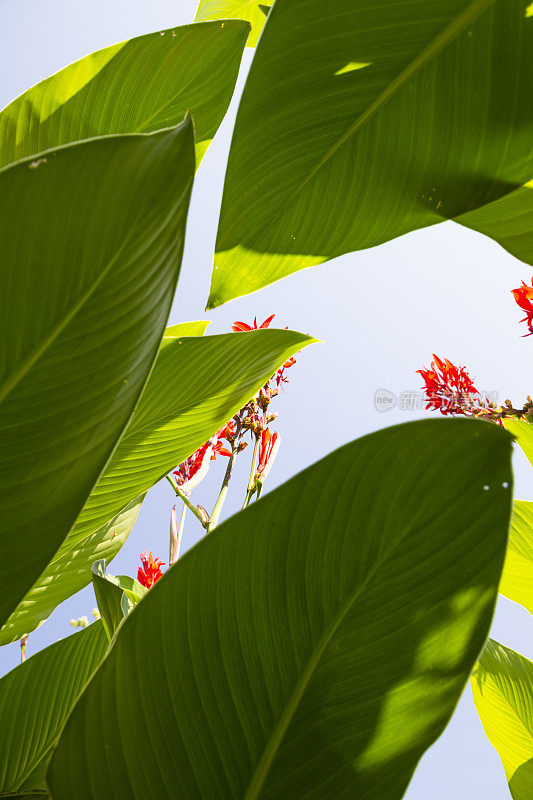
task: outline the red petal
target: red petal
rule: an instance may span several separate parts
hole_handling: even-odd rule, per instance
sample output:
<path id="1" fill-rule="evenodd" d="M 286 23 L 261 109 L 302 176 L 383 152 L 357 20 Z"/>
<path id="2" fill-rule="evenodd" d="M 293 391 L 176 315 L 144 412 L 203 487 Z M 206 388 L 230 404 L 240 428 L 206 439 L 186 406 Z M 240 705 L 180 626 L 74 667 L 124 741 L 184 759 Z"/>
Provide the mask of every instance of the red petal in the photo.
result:
<path id="1" fill-rule="evenodd" d="M 252 327 L 246 323 L 241 321 L 237 321 L 231 325 L 233 332 L 248 331 L 252 330 Z"/>
<path id="2" fill-rule="evenodd" d="M 275 314 L 273 314 L 265 320 L 260 326 L 261 330 L 262 328 L 266 328 L 268 327 L 275 316 Z"/>

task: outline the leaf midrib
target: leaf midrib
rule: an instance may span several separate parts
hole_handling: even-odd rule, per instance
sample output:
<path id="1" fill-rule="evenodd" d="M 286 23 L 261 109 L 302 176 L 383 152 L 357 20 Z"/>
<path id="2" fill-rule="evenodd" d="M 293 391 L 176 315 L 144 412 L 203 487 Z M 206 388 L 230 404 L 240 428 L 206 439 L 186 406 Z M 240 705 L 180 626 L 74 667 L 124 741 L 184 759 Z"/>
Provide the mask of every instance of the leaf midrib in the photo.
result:
<path id="1" fill-rule="evenodd" d="M 521 715 L 516 705 L 513 704 L 494 679 L 493 681 L 494 691 L 499 695 L 500 700 L 511 712 L 512 717 L 515 721 L 529 737 L 533 739 L 533 725 L 530 725 L 529 721 L 525 720 Z"/>
<path id="2" fill-rule="evenodd" d="M 265 748 L 257 766 L 252 776 L 243 800 L 258 800 L 268 773 L 277 755 L 281 743 L 305 693 L 316 668 L 339 627 L 386 562 L 392 556 L 408 535 L 413 534 L 413 528 L 407 525 L 404 531 L 390 548 L 369 572 L 365 580 L 348 600 L 328 628 L 309 659 L 303 672 L 295 687 L 291 696 Z"/>
<path id="3" fill-rule="evenodd" d="M 449 44 L 474 20 L 498 0 L 472 0 L 465 10 L 461 13 L 440 32 L 379 95 L 357 118 L 347 130 L 328 150 L 311 170 L 298 186 L 278 208 L 288 206 L 321 169 L 349 139 L 391 99 L 415 74 L 435 57 Z M 233 230 L 237 228 L 242 220 L 236 218 L 232 225 L 227 229 L 225 237 L 230 236 Z"/>
<path id="4" fill-rule="evenodd" d="M 96 280 L 89 286 L 87 290 L 60 320 L 38 346 L 33 349 L 20 363 L 17 368 L 11 373 L 0 387 L 0 404 L 31 370 L 44 353 L 51 347 L 60 335 L 81 310 L 108 275 L 132 240 L 136 231 L 136 226 L 133 221 L 121 244 L 107 264 L 102 270 Z M 153 241 L 165 229 L 175 212 L 175 202 L 170 210 L 155 231 L 151 235 L 148 240 L 144 242 L 145 246 Z"/>

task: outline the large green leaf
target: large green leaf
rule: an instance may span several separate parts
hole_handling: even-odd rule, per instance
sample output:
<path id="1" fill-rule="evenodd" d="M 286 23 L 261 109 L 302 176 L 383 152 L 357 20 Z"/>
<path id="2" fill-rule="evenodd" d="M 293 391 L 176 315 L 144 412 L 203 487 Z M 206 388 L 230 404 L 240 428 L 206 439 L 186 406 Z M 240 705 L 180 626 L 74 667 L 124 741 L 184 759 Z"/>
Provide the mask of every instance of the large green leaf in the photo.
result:
<path id="1" fill-rule="evenodd" d="M 497 751 L 502 761 L 513 800 L 530 800 L 533 796 L 533 665 L 528 659 L 493 640 L 489 640 L 471 679 L 475 703 L 487 736 Z"/>
<path id="2" fill-rule="evenodd" d="M 80 632 L 67 637 L 37 653 L 0 679 L 0 796 L 11 792 L 15 796 L 25 797 L 33 790 L 45 789 L 45 776 L 47 764 L 54 744 L 70 711 L 91 675 L 100 663 L 105 654 L 108 642 L 101 623 L 97 622 Z"/>
<path id="3" fill-rule="evenodd" d="M 0 166 L 65 143 L 106 134 L 149 132 L 179 124 L 189 109 L 194 118 L 197 158 L 201 158 L 225 114 L 232 95 L 249 26 L 244 22 L 234 20 L 221 23 L 190 25 L 142 36 L 98 51 L 65 68 L 24 93 L 0 113 Z"/>
<path id="4" fill-rule="evenodd" d="M 132 528 L 145 492 L 175 466 L 199 447 L 245 403 L 290 355 L 313 340 L 309 337 L 289 331 L 272 330 L 198 338 L 181 338 L 193 332 L 202 333 L 206 323 L 188 323 L 167 330 L 156 364 L 132 420 L 79 518 L 57 554 L 35 583 L 0 631 L 0 644 L 11 642 L 32 630 L 47 617 L 58 604 L 91 581 L 91 566 L 95 560 L 105 558 L 108 563 L 119 551 Z"/>
<path id="5" fill-rule="evenodd" d="M 2 511 L 0 523 L 0 622 L 4 622 L 47 565 L 73 525 L 132 414 L 159 349 L 179 273 L 187 211 L 194 170 L 193 124 L 188 119 L 182 126 L 157 133 L 105 137 L 48 151 L 37 160 L 24 161 L 0 171 L 0 250 L 2 257 L 0 388 L 0 504 Z"/>
<path id="6" fill-rule="evenodd" d="M 179 560 L 124 620 L 106 659 L 72 713 L 54 755 L 47 778 L 55 800 L 98 798 L 217 800 L 269 798 L 394 800 L 401 797 L 424 750 L 440 735 L 453 710 L 489 629 L 504 557 L 511 501 L 510 440 L 499 428 L 474 421 L 427 420 L 383 430 L 341 448 L 222 525 Z"/>
<path id="7" fill-rule="evenodd" d="M 276 0 L 263 31 L 239 108 L 227 170 L 209 307 L 255 290 L 293 272 L 354 250 L 371 247 L 413 230 L 473 212 L 464 223 L 482 229 L 505 245 L 512 231 L 499 224 L 497 211 L 477 212 L 530 181 L 533 175 L 533 83 L 531 79 L 533 21 L 525 16 L 526 0 L 329 0 Z"/>
<path id="8" fill-rule="evenodd" d="M 518 500 L 514 502 L 512 524 L 506 558 L 499 591 L 508 598 L 524 606 L 533 615 L 533 503 Z"/>
<path id="9" fill-rule="evenodd" d="M 268 0 L 264 3 L 254 0 L 200 0 L 195 19 L 198 22 L 228 18 L 236 18 L 247 20 L 251 25 L 251 30 L 248 37 L 247 46 L 255 47 L 273 0 Z"/>

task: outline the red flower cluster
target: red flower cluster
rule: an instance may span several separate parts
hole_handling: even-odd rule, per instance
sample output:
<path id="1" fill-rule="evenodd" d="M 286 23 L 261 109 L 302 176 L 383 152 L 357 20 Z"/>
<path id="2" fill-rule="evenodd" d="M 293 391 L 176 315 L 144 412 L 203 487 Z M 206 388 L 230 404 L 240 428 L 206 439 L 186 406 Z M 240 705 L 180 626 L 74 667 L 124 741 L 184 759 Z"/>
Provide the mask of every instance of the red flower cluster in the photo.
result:
<path id="1" fill-rule="evenodd" d="M 426 406 L 427 410 L 433 409 L 438 410 L 444 415 L 451 414 L 459 414 L 463 415 L 477 413 L 483 407 L 480 403 L 479 393 L 465 368 L 456 366 L 447 359 L 442 360 L 433 353 L 433 360 L 429 369 L 416 370 L 422 377 L 425 383 L 424 387 L 428 402 Z"/>
<path id="2" fill-rule="evenodd" d="M 147 555 L 145 551 L 140 557 L 143 566 L 138 568 L 137 581 L 149 590 L 163 575 L 160 567 L 166 564 L 159 559 L 154 558 L 150 551 Z"/>
<path id="3" fill-rule="evenodd" d="M 234 332 L 247 332 L 252 330 L 263 329 L 269 327 L 270 323 L 276 315 L 274 313 L 258 326 L 257 321 L 257 317 L 254 317 L 254 321 L 252 325 L 241 321 L 237 321 L 233 323 L 231 327 Z"/>
<path id="4" fill-rule="evenodd" d="M 527 322 L 529 333 L 523 335 L 528 336 L 533 334 L 533 277 L 532 279 L 532 286 L 528 286 L 523 280 L 521 286 L 512 290 L 515 301 L 526 314 L 526 316 L 519 322 Z"/>
<path id="5" fill-rule="evenodd" d="M 216 460 L 216 455 L 231 456 L 231 451 L 224 446 L 223 442 L 234 433 L 234 422 L 230 421 L 194 453 L 182 462 L 173 473 L 176 477 L 176 481 L 184 493 L 188 495 L 203 479 L 207 473 L 210 460 Z"/>
<path id="6" fill-rule="evenodd" d="M 252 325 L 241 321 L 237 321 L 232 324 L 232 330 L 235 332 L 248 332 L 254 330 L 268 328 L 275 316 L 273 313 L 258 326 L 256 317 L 255 317 Z M 273 377 L 275 380 L 278 388 L 282 382 L 287 382 L 287 380 L 284 376 L 284 371 L 292 366 L 297 362 L 294 356 L 293 356 L 284 363 L 281 368 L 279 368 Z M 286 331 L 288 328 L 286 325 Z"/>

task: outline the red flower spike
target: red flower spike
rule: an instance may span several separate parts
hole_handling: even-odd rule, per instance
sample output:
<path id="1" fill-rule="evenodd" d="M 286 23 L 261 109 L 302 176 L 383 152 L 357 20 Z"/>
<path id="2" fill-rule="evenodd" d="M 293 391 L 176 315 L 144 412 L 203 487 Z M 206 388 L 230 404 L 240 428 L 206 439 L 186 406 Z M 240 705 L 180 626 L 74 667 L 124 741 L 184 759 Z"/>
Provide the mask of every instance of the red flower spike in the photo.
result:
<path id="1" fill-rule="evenodd" d="M 427 410 L 439 410 L 443 415 L 454 414 L 464 415 L 478 413 L 484 407 L 477 389 L 465 368 L 456 366 L 447 359 L 442 360 L 433 353 L 433 360 L 429 369 L 416 370 L 422 377 L 425 383 L 424 387 L 428 401 L 426 406 Z"/>
<path id="2" fill-rule="evenodd" d="M 533 334 L 533 304 L 532 300 L 533 296 L 533 277 L 532 279 L 532 286 L 528 286 L 523 280 L 521 286 L 516 289 L 513 289 L 512 292 L 514 299 L 521 309 L 526 312 L 526 317 L 520 320 L 520 322 L 527 322 L 529 333 L 523 335 L 528 336 Z"/>
<path id="3" fill-rule="evenodd" d="M 138 568 L 138 572 L 137 579 L 145 588 L 150 589 L 163 575 L 160 567 L 166 564 L 159 559 L 154 558 L 150 551 L 147 555 L 145 551 L 140 557 L 143 566 Z"/>

